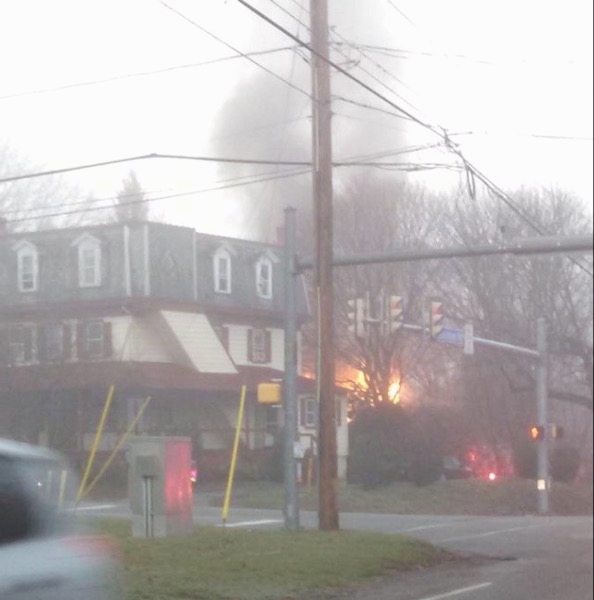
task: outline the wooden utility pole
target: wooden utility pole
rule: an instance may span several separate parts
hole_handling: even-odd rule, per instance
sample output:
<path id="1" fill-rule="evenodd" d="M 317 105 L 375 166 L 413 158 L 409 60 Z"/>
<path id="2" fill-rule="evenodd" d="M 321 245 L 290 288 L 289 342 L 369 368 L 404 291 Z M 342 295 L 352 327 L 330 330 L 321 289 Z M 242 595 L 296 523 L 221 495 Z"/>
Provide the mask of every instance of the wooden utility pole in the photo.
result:
<path id="1" fill-rule="evenodd" d="M 332 150 L 331 139 L 331 109 L 328 31 L 328 11 L 327 0 L 310 0 L 312 60 L 313 133 L 313 188 L 315 233 L 314 268 L 317 326 L 317 389 L 319 412 L 318 448 L 319 452 L 319 470 L 318 477 L 319 503 L 318 508 L 319 530 L 339 530 L 337 494 L 337 458 L 334 355 L 333 338 L 334 327 L 333 282 Z"/>

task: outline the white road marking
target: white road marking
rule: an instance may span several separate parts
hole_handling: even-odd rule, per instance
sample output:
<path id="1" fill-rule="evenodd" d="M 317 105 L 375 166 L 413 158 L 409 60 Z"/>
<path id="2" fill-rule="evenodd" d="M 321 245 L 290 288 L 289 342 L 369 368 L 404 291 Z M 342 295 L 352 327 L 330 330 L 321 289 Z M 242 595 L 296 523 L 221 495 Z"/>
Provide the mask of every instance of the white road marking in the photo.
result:
<path id="1" fill-rule="evenodd" d="M 458 541 L 479 538 L 488 537 L 496 535 L 518 531 L 521 531 L 532 528 L 539 527 L 539 525 L 533 525 L 531 526 L 526 526 L 485 532 L 479 534 L 475 534 L 456 537 L 448 538 L 441 540 L 437 540 L 433 543 L 438 544 L 449 542 Z"/>
<path id="2" fill-rule="evenodd" d="M 268 520 L 244 521 L 243 522 L 222 524 L 220 526 L 232 528 L 235 527 L 245 527 L 261 525 L 273 524 L 282 523 L 282 520 L 273 519 Z"/>
<path id="3" fill-rule="evenodd" d="M 486 582 L 476 585 L 462 588 L 441 594 L 432 596 L 421 599 L 422 600 L 440 600 L 467 593 L 488 587 L 492 585 L 492 582 Z"/>
<path id="4" fill-rule="evenodd" d="M 404 533 L 431 529 L 447 527 L 454 525 L 458 523 L 457 521 L 451 521 L 451 522 L 440 524 L 436 524 L 420 526 L 415 527 L 406 529 L 398 530 L 398 533 Z"/>

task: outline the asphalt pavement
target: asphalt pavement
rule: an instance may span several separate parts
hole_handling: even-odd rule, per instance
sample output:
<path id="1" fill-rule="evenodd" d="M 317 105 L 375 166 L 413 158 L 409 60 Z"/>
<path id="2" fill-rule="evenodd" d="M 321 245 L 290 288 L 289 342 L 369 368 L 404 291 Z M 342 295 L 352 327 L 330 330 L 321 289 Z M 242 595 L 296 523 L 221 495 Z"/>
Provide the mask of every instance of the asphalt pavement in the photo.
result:
<path id="1" fill-rule="evenodd" d="M 593 600 L 593 586 L 592 517 L 522 516 L 493 517 L 340 513 L 340 529 L 373 531 L 405 535 L 421 539 L 462 556 L 463 560 L 449 562 L 436 568 L 410 573 L 397 573 L 338 594 L 337 598 L 353 600 L 442 600 L 447 598 L 481 600 Z M 198 495 L 194 508 L 194 522 L 199 525 L 251 528 L 278 529 L 284 526 L 282 512 L 277 510 L 230 508 L 227 521 L 223 524 L 220 508 L 208 506 L 208 498 Z M 88 514 L 126 518 L 131 516 L 127 502 L 106 502 L 102 503 L 83 503 L 78 510 Z M 301 511 L 300 524 L 303 529 L 317 529 L 317 513 Z"/>

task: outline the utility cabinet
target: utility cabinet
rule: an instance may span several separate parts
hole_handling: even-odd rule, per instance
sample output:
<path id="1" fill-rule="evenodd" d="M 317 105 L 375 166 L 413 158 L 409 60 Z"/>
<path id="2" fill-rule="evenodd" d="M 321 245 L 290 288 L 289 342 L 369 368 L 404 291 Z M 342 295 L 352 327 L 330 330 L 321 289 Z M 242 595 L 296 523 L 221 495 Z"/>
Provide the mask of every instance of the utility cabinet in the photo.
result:
<path id="1" fill-rule="evenodd" d="M 193 530 L 193 494 L 190 476 L 191 470 L 191 439 L 186 437 L 144 436 L 137 436 L 129 438 L 127 455 L 129 466 L 129 496 L 132 515 L 132 536 L 137 537 L 163 537 L 171 535 L 190 535 Z"/>

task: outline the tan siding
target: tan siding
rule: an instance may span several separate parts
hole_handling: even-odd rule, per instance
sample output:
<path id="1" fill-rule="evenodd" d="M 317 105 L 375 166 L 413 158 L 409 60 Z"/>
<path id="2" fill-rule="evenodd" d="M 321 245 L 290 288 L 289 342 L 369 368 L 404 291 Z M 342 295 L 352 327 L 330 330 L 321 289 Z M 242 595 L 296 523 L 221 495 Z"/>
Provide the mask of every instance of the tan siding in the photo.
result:
<path id="1" fill-rule="evenodd" d="M 247 339 L 249 327 L 237 325 L 226 325 L 229 332 L 229 352 L 234 362 L 239 365 L 244 365 L 248 364 L 247 353 Z"/>
<path id="2" fill-rule="evenodd" d="M 280 370 L 284 370 L 284 331 L 280 329 L 272 329 L 271 344 L 271 359 L 270 367 Z"/>

